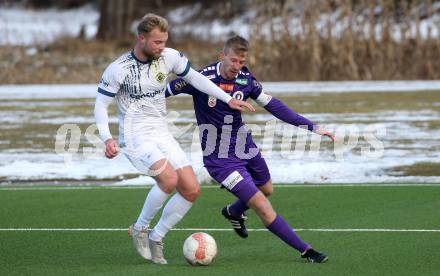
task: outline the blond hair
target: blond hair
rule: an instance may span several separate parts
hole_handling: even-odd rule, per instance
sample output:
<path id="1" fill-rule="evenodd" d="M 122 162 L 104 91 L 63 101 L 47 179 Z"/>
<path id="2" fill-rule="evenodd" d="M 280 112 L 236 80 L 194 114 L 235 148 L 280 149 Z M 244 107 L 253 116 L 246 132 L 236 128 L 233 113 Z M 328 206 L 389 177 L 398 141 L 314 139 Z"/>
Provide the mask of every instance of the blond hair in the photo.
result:
<path id="1" fill-rule="evenodd" d="M 244 54 L 244 53 L 249 51 L 249 42 L 244 38 L 240 36 L 236 35 L 232 37 L 231 37 L 225 42 L 223 50 L 226 55 L 231 48 L 236 54 Z"/>
<path id="2" fill-rule="evenodd" d="M 163 32 L 167 32 L 169 27 L 168 21 L 164 18 L 158 15 L 150 13 L 148 13 L 142 18 L 137 27 L 137 33 L 139 34 L 144 33 L 149 34 L 153 29 L 157 28 L 161 31 Z"/>

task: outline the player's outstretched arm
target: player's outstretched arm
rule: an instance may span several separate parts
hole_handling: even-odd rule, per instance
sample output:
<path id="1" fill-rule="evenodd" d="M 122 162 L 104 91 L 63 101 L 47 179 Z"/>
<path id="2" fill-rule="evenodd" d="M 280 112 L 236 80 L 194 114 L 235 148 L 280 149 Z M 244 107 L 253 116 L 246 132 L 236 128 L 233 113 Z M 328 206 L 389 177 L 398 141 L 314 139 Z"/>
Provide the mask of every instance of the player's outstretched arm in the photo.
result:
<path id="1" fill-rule="evenodd" d="M 254 107 L 250 104 L 246 102 L 240 100 L 234 99 L 217 86 L 207 78 L 203 75 L 196 71 L 191 68 L 187 74 L 182 78 L 189 83 L 198 90 L 209 95 L 213 96 L 218 99 L 226 103 L 233 109 L 242 111 L 246 109 L 253 112 L 255 111 Z"/>
<path id="2" fill-rule="evenodd" d="M 118 149 L 117 142 L 113 139 L 109 129 L 108 116 L 108 107 L 114 98 L 110 97 L 97 93 L 94 111 L 95 120 L 101 139 L 105 142 L 106 148 L 105 154 L 107 158 L 111 158 L 115 157 L 118 153 Z"/>
<path id="3" fill-rule="evenodd" d="M 256 101 L 259 105 L 263 107 L 269 112 L 277 118 L 289 124 L 294 125 L 298 127 L 303 127 L 320 135 L 327 136 L 333 140 L 331 141 L 335 141 L 335 138 L 334 134 L 327 130 L 314 124 L 312 121 L 300 115 L 290 108 L 280 100 L 265 93 L 261 92 Z"/>

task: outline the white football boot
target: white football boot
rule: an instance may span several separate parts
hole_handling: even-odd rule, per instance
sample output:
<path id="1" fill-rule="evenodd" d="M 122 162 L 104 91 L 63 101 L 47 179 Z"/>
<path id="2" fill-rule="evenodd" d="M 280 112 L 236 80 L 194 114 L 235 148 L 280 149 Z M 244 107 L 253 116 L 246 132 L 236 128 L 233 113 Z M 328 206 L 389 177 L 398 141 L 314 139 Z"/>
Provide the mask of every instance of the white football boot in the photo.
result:
<path id="1" fill-rule="evenodd" d="M 152 256 L 149 245 L 149 233 L 150 231 L 146 229 L 138 230 L 134 227 L 134 223 L 129 227 L 128 232 L 129 236 L 132 238 L 133 244 L 138 254 L 142 256 L 143 258 L 148 260 L 152 260 Z"/>
<path id="2" fill-rule="evenodd" d="M 161 241 L 157 242 L 150 239 L 149 240 L 149 245 L 151 252 L 151 261 L 157 264 L 167 264 L 167 262 L 165 258 L 164 259 L 163 251 L 164 243 Z"/>

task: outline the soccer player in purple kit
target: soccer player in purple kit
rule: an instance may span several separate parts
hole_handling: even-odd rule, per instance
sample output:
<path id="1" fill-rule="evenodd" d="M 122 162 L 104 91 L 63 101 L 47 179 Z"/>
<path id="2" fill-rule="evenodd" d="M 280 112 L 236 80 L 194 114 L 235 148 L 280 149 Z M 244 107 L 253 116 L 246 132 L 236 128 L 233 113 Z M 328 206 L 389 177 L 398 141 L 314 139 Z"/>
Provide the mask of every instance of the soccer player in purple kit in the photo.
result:
<path id="1" fill-rule="evenodd" d="M 251 134 L 245 128 L 240 112 L 232 109 L 212 96 L 202 93 L 182 79 L 176 79 L 168 84 L 166 93 L 167 97 L 183 93 L 192 95 L 197 122 L 199 126 L 200 136 L 203 152 L 203 162 L 210 175 L 225 188 L 237 197 L 237 201 L 222 208 L 222 215 L 230 221 L 237 234 L 243 238 L 248 236 L 244 222 L 246 218 L 244 213 L 249 207 L 254 210 L 268 230 L 301 253 L 302 258 L 306 258 L 310 262 L 322 263 L 327 261 L 328 257 L 323 253 L 315 250 L 301 239 L 283 218 L 275 212 L 267 198 L 273 191 L 273 186 L 267 165 L 258 148 L 253 141 Z M 200 72 L 234 98 L 244 100 L 251 98 L 280 120 L 293 125 L 303 127 L 318 134 L 330 137 L 334 141 L 335 137 L 332 133 L 318 126 L 306 118 L 296 113 L 278 99 L 263 92 L 262 86 L 245 66 L 249 45 L 248 41 L 238 35 L 227 40 L 220 57 L 221 61 L 204 67 Z"/>

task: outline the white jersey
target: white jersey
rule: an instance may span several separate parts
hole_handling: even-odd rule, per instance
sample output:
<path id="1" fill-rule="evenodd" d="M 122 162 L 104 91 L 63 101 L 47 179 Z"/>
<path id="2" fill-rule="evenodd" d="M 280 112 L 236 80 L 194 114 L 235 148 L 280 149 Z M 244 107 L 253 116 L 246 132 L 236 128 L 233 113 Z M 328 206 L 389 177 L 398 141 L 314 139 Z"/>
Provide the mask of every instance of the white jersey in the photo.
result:
<path id="1" fill-rule="evenodd" d="M 169 48 L 165 48 L 158 59 L 146 62 L 142 62 L 136 58 L 133 52 L 127 52 L 121 56 L 109 65 L 104 72 L 98 88 L 98 92 L 107 96 L 116 97 L 119 121 L 119 142 L 122 147 L 128 138 L 127 135 L 134 137 L 143 137 L 169 135 L 166 118 L 166 111 L 165 92 L 167 83 L 167 79 L 171 72 L 183 77 L 190 71 L 190 63 L 186 57 L 176 50 Z"/>

